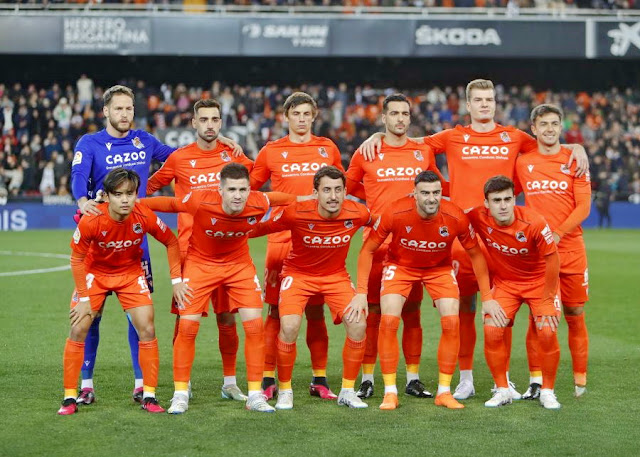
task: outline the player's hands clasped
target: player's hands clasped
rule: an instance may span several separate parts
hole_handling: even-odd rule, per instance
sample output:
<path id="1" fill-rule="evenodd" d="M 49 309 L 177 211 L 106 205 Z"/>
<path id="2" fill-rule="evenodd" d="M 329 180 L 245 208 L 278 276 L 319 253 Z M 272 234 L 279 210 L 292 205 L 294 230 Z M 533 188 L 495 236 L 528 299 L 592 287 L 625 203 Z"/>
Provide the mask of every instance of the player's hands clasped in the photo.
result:
<path id="1" fill-rule="evenodd" d="M 185 309 L 185 305 L 189 304 L 190 300 L 193 296 L 193 289 L 189 287 L 187 283 L 183 282 L 178 283 L 173 285 L 173 296 L 176 302 L 179 309 Z"/>
<path id="2" fill-rule="evenodd" d="M 365 319 L 368 317 L 368 307 L 367 298 L 366 294 L 356 294 L 352 299 L 348 306 L 344 309 L 344 319 L 348 322 L 360 322 L 361 317 Z"/>
<path id="3" fill-rule="evenodd" d="M 507 318 L 506 314 L 503 309 L 500 305 L 496 300 L 490 299 L 492 300 L 482 301 L 482 313 L 490 316 L 493 321 L 495 326 L 500 327 L 506 327 L 509 322 Z"/>
<path id="4" fill-rule="evenodd" d="M 73 327 L 77 325 L 86 317 L 89 317 L 92 321 L 95 317 L 96 313 L 92 311 L 90 301 L 83 301 L 85 302 L 80 302 L 74 307 L 70 310 L 69 315 L 71 326 Z"/>

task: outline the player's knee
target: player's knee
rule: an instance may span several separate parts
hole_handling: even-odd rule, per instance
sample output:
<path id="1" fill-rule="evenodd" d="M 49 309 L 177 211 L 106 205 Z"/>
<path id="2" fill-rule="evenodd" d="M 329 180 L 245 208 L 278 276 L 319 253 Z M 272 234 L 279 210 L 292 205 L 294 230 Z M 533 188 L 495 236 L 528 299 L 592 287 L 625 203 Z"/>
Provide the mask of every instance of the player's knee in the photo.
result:
<path id="1" fill-rule="evenodd" d="M 566 317 L 567 316 L 577 316 L 583 314 L 584 310 L 584 306 L 569 306 L 563 305 L 563 311 Z"/>
<path id="2" fill-rule="evenodd" d="M 142 324 L 136 329 L 138 333 L 139 340 L 143 342 L 153 340 L 155 337 L 155 327 L 153 321 L 149 321 Z"/>
<path id="3" fill-rule="evenodd" d="M 231 326 L 235 325 L 235 318 L 234 314 L 225 312 L 223 313 L 216 314 L 216 316 L 217 324 L 220 325 Z"/>
<path id="4" fill-rule="evenodd" d="M 69 337 L 70 340 L 76 342 L 84 342 L 86 338 L 88 331 L 90 325 L 87 326 L 79 324 L 70 328 Z"/>
<path id="5" fill-rule="evenodd" d="M 351 339 L 355 341 L 360 341 L 364 339 L 366 334 L 366 320 L 362 319 L 358 322 L 349 322 L 345 321 L 345 325 L 347 332 L 347 336 Z"/>
<path id="6" fill-rule="evenodd" d="M 299 331 L 300 325 L 298 322 L 293 322 L 289 321 L 281 322 L 280 335 L 281 339 L 285 342 L 293 342 L 297 339 Z"/>

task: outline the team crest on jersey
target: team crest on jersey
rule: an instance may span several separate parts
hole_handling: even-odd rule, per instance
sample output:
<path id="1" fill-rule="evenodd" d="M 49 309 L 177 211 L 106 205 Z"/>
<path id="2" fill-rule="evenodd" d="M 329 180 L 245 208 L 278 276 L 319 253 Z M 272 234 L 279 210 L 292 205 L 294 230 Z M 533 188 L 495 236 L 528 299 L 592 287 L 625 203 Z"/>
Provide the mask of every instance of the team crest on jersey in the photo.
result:
<path id="1" fill-rule="evenodd" d="M 488 227 L 488 232 L 490 235 L 493 231 L 493 228 L 492 227 Z"/>
<path id="2" fill-rule="evenodd" d="M 565 164 L 562 164 L 560 167 L 561 172 L 565 174 L 570 174 L 571 172 L 570 168 Z"/>
<path id="3" fill-rule="evenodd" d="M 383 153 L 379 153 L 378 156 L 380 160 L 383 160 L 384 159 L 384 155 Z"/>
<path id="4" fill-rule="evenodd" d="M 111 150 L 112 144 L 113 143 L 109 142 L 105 144 L 105 145 L 109 152 Z"/>
<path id="5" fill-rule="evenodd" d="M 407 233 L 410 233 L 412 229 L 412 226 L 405 226 L 405 229 Z"/>
<path id="6" fill-rule="evenodd" d="M 186 194 L 182 201 L 182 203 L 186 203 L 190 198 L 192 194 L 190 191 L 188 194 Z"/>
<path id="7" fill-rule="evenodd" d="M 515 236 L 518 242 L 526 242 L 527 240 L 527 239 L 524 232 L 523 231 L 519 231 L 517 232 L 516 232 Z"/>
<path id="8" fill-rule="evenodd" d="M 344 222 L 344 224 L 345 228 L 350 229 L 351 229 L 355 226 L 354 225 L 352 220 L 348 220 Z"/>
<path id="9" fill-rule="evenodd" d="M 217 219 L 215 218 L 211 218 L 211 224 L 214 225 L 217 223 Z"/>
<path id="10" fill-rule="evenodd" d="M 73 235 L 73 240 L 75 244 L 78 244 L 81 238 L 81 233 L 79 229 L 80 228 L 76 228 L 76 229 Z"/>
<path id="11" fill-rule="evenodd" d="M 449 236 L 448 227 L 446 226 L 443 226 L 439 227 L 439 232 L 442 237 L 447 237 Z"/>
<path id="12" fill-rule="evenodd" d="M 136 148 L 141 149 L 145 146 L 144 145 L 140 140 L 138 137 L 135 137 L 132 141 L 133 144 Z"/>
<path id="13" fill-rule="evenodd" d="M 101 232 L 103 237 L 107 235 L 105 234 L 109 233 L 107 231 L 103 231 Z"/>
<path id="14" fill-rule="evenodd" d="M 231 161 L 231 158 L 226 151 L 222 151 L 221 153 L 221 157 L 223 161 L 227 162 Z"/>
<path id="15" fill-rule="evenodd" d="M 81 151 L 77 151 L 74 156 L 72 163 L 72 167 L 74 165 L 80 164 L 82 161 L 82 153 Z"/>
<path id="16" fill-rule="evenodd" d="M 313 229 L 315 225 L 312 223 L 308 223 L 308 226 L 309 230 L 313 230 Z"/>
<path id="17" fill-rule="evenodd" d="M 502 140 L 502 141 L 506 143 L 511 142 L 511 139 L 508 133 L 509 132 L 501 132 L 500 137 Z"/>
<path id="18" fill-rule="evenodd" d="M 527 166 L 527 168 L 530 174 L 533 171 L 534 167 L 535 166 L 531 164 Z"/>
<path id="19" fill-rule="evenodd" d="M 134 223 L 133 225 L 133 229 L 134 233 L 138 234 L 142 234 L 143 232 L 143 231 L 141 223 Z"/>
<path id="20" fill-rule="evenodd" d="M 247 220 L 248 224 L 253 225 L 257 223 L 257 221 L 256 217 L 250 216 L 252 217 L 248 217 Z"/>
<path id="21" fill-rule="evenodd" d="M 424 159 L 422 154 L 421 151 L 417 150 L 414 150 L 413 153 L 414 153 L 414 157 L 419 161 L 423 161 Z"/>
<path id="22" fill-rule="evenodd" d="M 327 158 L 330 156 L 324 147 L 319 147 L 318 150 L 319 153 L 322 157 Z"/>
<path id="23" fill-rule="evenodd" d="M 464 134 L 463 137 L 465 143 L 467 143 L 470 137 L 470 135 L 466 134 Z"/>
<path id="24" fill-rule="evenodd" d="M 288 155 L 288 152 L 287 151 L 283 151 L 281 154 L 284 159 L 286 159 Z"/>
<path id="25" fill-rule="evenodd" d="M 196 160 L 190 160 L 190 163 L 193 169 L 196 165 Z"/>

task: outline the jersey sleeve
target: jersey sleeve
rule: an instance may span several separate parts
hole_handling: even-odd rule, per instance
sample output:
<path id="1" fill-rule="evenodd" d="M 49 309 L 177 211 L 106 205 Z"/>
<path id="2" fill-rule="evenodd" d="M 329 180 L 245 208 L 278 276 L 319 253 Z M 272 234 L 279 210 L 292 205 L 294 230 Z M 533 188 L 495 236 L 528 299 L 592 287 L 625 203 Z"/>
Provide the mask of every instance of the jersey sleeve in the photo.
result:
<path id="1" fill-rule="evenodd" d="M 239 163 L 240 163 L 246 167 L 249 171 L 250 173 L 252 170 L 254 165 L 254 161 L 250 159 L 243 153 L 238 157 Z"/>
<path id="2" fill-rule="evenodd" d="M 336 144 L 332 142 L 331 143 L 332 158 L 333 160 L 332 165 L 344 172 L 344 168 L 342 164 L 342 159 L 341 154 Z"/>
<path id="3" fill-rule="evenodd" d="M 95 235 L 95 229 L 96 225 L 95 216 L 85 217 L 81 218 L 74 232 L 72 239 L 71 246 L 73 253 L 77 254 L 83 257 L 88 253 L 91 243 Z"/>
<path id="4" fill-rule="evenodd" d="M 157 240 L 167 247 L 169 267 L 170 267 L 170 274 L 172 279 L 181 277 L 181 262 L 180 251 L 177 237 L 175 235 L 162 220 L 161 218 L 148 208 L 144 208 L 143 211 L 146 215 L 148 219 L 148 224 L 147 231 Z"/>
<path id="5" fill-rule="evenodd" d="M 297 196 L 281 192 L 267 192 L 263 194 L 268 198 L 269 204 L 272 207 L 289 205 L 297 200 Z"/>
<path id="6" fill-rule="evenodd" d="M 429 165 L 427 169 L 436 173 L 440 180 L 442 185 L 442 196 L 450 196 L 450 184 L 444 177 L 438 168 L 436 162 L 435 155 L 433 151 L 433 148 L 429 146 L 428 150 L 424 152 L 426 152 L 429 161 Z"/>
<path id="7" fill-rule="evenodd" d="M 383 214 L 376 219 L 372 227 L 373 229 L 369 238 L 373 238 L 377 243 L 381 244 L 385 241 L 388 236 L 392 231 L 393 227 L 393 210 L 390 206 Z"/>
<path id="8" fill-rule="evenodd" d="M 170 146 L 169 146 L 162 143 L 156 138 L 154 136 L 149 134 L 148 137 L 148 141 L 150 141 L 153 147 L 153 153 L 152 155 L 153 159 L 157 160 L 161 162 L 165 162 L 172 152 L 176 149 Z"/>
<path id="9" fill-rule="evenodd" d="M 88 195 L 88 184 L 92 169 L 93 153 L 90 142 L 89 136 L 85 135 L 78 141 L 74 150 L 74 157 L 72 162 L 71 175 L 71 185 L 73 197 L 77 200 Z"/>
<path id="10" fill-rule="evenodd" d="M 251 188 L 255 190 L 260 189 L 269 179 L 271 174 L 271 170 L 269 169 L 267 157 L 269 152 L 263 147 L 258 154 L 251 170 L 250 175 Z"/>
<path id="11" fill-rule="evenodd" d="M 477 237 L 476 236 L 475 231 L 468 217 L 461 211 L 459 217 L 457 221 L 457 236 L 464 249 L 468 250 L 478 245 Z"/>
<path id="12" fill-rule="evenodd" d="M 573 186 L 574 192 L 574 197 L 576 205 L 574 209 L 560 226 L 556 228 L 556 231 L 560 237 L 575 230 L 589 215 L 591 207 L 591 190 L 590 175 L 587 171 L 582 177 L 574 177 L 574 182 Z"/>
<path id="13" fill-rule="evenodd" d="M 297 202 L 294 202 L 278 213 L 274 215 L 274 217 L 266 221 L 258 223 L 255 228 L 250 234 L 250 238 L 259 237 L 272 233 L 286 230 L 290 230 L 295 220 L 295 215 L 297 208 Z"/>
<path id="14" fill-rule="evenodd" d="M 557 248 L 553 238 L 553 234 L 548 224 L 540 217 L 531 226 L 534 233 L 534 238 L 538 251 L 542 257 L 552 254 L 557 251 Z"/>
<path id="15" fill-rule="evenodd" d="M 363 205 L 359 205 L 360 215 L 359 225 L 362 226 L 370 226 L 374 223 L 372 217 L 371 213 L 367 207 Z"/>
<path id="16" fill-rule="evenodd" d="M 364 171 L 362 167 L 363 161 L 363 155 L 356 151 L 352 157 L 347 171 L 346 172 L 346 177 L 348 181 L 352 181 L 357 183 L 361 183 L 364 177 Z"/>
<path id="17" fill-rule="evenodd" d="M 155 172 L 148 180 L 146 194 L 148 195 L 152 194 L 161 188 L 169 184 L 175 177 L 176 169 L 174 156 L 169 156 L 160 169 Z"/>
<path id="18" fill-rule="evenodd" d="M 516 130 L 518 131 L 521 139 L 520 153 L 526 153 L 531 152 L 537 148 L 537 140 L 533 137 L 527 133 L 520 130 Z"/>
<path id="19" fill-rule="evenodd" d="M 427 136 L 423 138 L 424 143 L 432 148 L 434 153 L 438 154 L 446 152 L 446 145 L 451 129 L 447 129 L 437 133 L 433 135 Z"/>

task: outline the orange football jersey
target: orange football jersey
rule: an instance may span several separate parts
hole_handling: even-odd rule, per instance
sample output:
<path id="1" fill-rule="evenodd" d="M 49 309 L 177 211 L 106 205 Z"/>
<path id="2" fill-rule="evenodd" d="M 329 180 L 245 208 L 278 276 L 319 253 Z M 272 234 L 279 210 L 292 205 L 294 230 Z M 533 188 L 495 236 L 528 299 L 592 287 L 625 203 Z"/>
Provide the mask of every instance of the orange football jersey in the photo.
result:
<path id="1" fill-rule="evenodd" d="M 557 251 L 553 238 L 552 231 L 542 216 L 530 208 L 518 206 L 514 207 L 515 221 L 509 226 L 499 226 L 485 206 L 475 208 L 467 214 L 474 228 L 484 241 L 492 263 L 495 267 L 492 271 L 492 277 L 496 283 L 505 282 L 537 282 L 544 283 L 545 270 L 546 266 L 544 257 Z"/>
<path id="2" fill-rule="evenodd" d="M 235 158 L 232 151 L 229 147 L 218 142 L 216 148 L 210 151 L 204 151 L 194 142 L 173 152 L 158 171 L 152 175 L 147 184 L 147 196 L 175 180 L 175 196 L 181 199 L 194 190 L 210 190 L 219 188 L 220 170 L 228 163 L 235 162 L 243 164 L 251 171 L 254 162 L 244 155 Z M 188 213 L 179 213 L 178 218 L 178 236 L 181 252 L 187 252 L 193 221 L 192 216 Z"/>
<path id="3" fill-rule="evenodd" d="M 435 153 L 446 153 L 449 172 L 451 200 L 464 210 L 484 204 L 483 188 L 486 181 L 493 176 L 502 175 L 513 178 L 516 159 L 520 152 L 527 152 L 535 148 L 537 144 L 535 139 L 524 132 L 512 127 L 497 124 L 492 131 L 483 133 L 474 131 L 470 126 L 458 126 L 424 138 L 425 143 L 431 146 Z"/>
<path id="4" fill-rule="evenodd" d="M 328 219 L 322 217 L 318 212 L 318 203 L 315 199 L 291 204 L 283 212 L 276 215 L 270 220 L 260 224 L 256 230 L 251 236 L 258 236 L 278 231 L 287 230 L 291 231 L 292 248 L 288 256 L 284 261 L 282 274 L 286 275 L 293 271 L 311 276 L 322 276 L 329 275 L 345 270 L 345 263 L 351 240 L 355 232 L 361 227 L 371 223 L 371 217 L 367 207 L 351 200 L 344 200 L 341 211 L 336 218 Z"/>
<path id="5" fill-rule="evenodd" d="M 108 203 L 102 203 L 96 207 L 103 213 L 99 215 L 86 215 L 82 217 L 75 231 L 70 245 L 73 252 L 85 256 L 84 264 L 87 272 L 108 275 L 117 275 L 140 272 L 143 252 L 140 247 L 147 232 L 163 244 L 168 246 L 175 237 L 173 233 L 157 215 L 143 204 L 136 203 L 131 214 L 124 221 L 116 221 L 109 216 L 108 209 Z M 172 277 L 180 277 L 180 259 L 176 259 L 176 265 L 171 265 L 171 271 Z"/>
<path id="6" fill-rule="evenodd" d="M 440 210 L 433 218 L 425 219 L 417 211 L 415 199 L 411 196 L 403 198 L 392 203 L 374 225 L 374 230 L 371 235 L 376 242 L 381 243 L 391 234 L 392 236 L 386 261 L 398 265 L 416 268 L 451 267 L 451 247 L 457 237 L 465 249 L 470 249 L 478 245 L 475 233 L 467 217 L 454 203 L 445 200 L 441 201 Z"/>
<path id="7" fill-rule="evenodd" d="M 306 143 L 292 143 L 288 135 L 280 139 L 267 143 L 258 154 L 253 168 L 251 172 L 251 189 L 259 189 L 271 178 L 271 190 L 299 196 L 312 194 L 313 189 L 313 177 L 320 168 L 331 165 L 343 170 L 340 152 L 335 144 L 328 138 L 312 136 L 310 141 Z M 269 241 L 286 242 L 290 241 L 290 233 L 286 231 L 269 235 Z"/>
<path id="8" fill-rule="evenodd" d="M 144 199 L 143 202 L 153 209 L 166 212 L 187 212 L 193 216 L 193 226 L 187 256 L 197 262 L 206 264 L 217 265 L 229 263 L 251 262 L 247 240 L 249 235 L 269 209 L 269 198 L 262 192 L 251 191 L 244 209 L 239 215 L 229 215 L 222 209 L 222 197 L 218 192 L 202 191 L 197 191 L 186 195 L 183 199 L 167 197 L 156 197 Z"/>
<path id="9" fill-rule="evenodd" d="M 546 219 L 553 231 L 558 231 L 565 226 L 566 222 L 574 211 L 579 201 L 584 205 L 591 205 L 591 190 L 590 177 L 588 172 L 581 177 L 576 177 L 576 166 L 575 162 L 569 170 L 566 166 L 572 151 L 562 147 L 558 154 L 550 155 L 543 155 L 536 150 L 530 153 L 519 156 L 516 163 L 516 174 L 525 195 L 527 206 L 532 208 L 542 215 Z M 584 242 L 582 237 L 583 229 L 579 224 L 574 229 L 563 235 L 557 249 L 564 252 L 584 249 Z"/>

